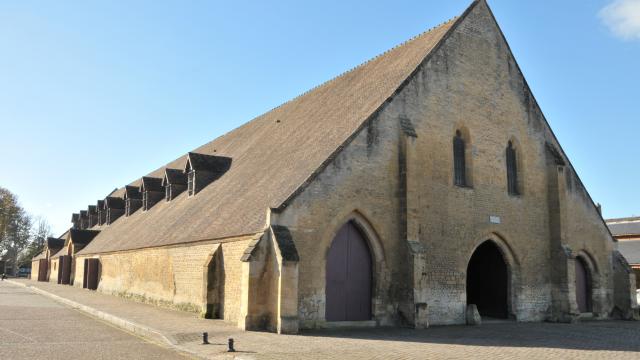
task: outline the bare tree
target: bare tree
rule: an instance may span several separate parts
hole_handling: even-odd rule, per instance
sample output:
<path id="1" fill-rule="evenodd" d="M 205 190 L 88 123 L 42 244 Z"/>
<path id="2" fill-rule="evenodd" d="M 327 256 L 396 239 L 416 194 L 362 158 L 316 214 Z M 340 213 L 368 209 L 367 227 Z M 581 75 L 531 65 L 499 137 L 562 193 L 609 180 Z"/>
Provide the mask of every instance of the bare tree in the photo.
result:
<path id="1" fill-rule="evenodd" d="M 28 245 L 24 251 L 20 254 L 19 261 L 19 266 L 27 265 L 27 267 L 35 256 L 42 252 L 46 239 L 52 234 L 50 225 L 45 218 L 39 216 L 34 219 L 31 231 L 31 237 Z"/>

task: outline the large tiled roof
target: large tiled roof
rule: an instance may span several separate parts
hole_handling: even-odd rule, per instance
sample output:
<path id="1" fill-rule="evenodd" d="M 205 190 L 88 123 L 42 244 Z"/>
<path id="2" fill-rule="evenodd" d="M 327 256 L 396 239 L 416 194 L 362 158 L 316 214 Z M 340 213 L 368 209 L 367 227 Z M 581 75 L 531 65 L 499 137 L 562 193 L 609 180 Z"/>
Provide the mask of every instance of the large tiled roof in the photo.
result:
<path id="1" fill-rule="evenodd" d="M 103 226 L 99 235 L 79 253 L 88 254 L 158 246 L 256 233 L 265 227 L 267 209 L 279 207 L 314 175 L 338 150 L 404 83 L 457 21 L 452 20 L 424 33 L 260 116 L 240 127 L 194 150 L 194 153 L 232 158 L 231 167 L 224 175 L 207 186 L 195 196 L 188 198 L 186 191 L 170 202 L 161 201 L 145 212 L 139 210 L 127 217 L 122 217 L 109 226 Z M 185 169 L 186 155 L 145 176 L 163 177 L 166 168 Z M 122 196 L 123 190 L 119 189 L 110 196 Z M 140 185 L 138 180 L 130 185 Z"/>
<path id="2" fill-rule="evenodd" d="M 623 241 L 618 241 L 618 249 L 620 253 L 624 256 L 628 263 L 632 265 L 636 265 L 640 264 L 640 240 L 627 240 Z"/>
<path id="3" fill-rule="evenodd" d="M 629 217 L 631 218 L 625 218 L 613 219 L 605 220 L 613 236 L 637 235 L 640 236 L 640 217 Z"/>

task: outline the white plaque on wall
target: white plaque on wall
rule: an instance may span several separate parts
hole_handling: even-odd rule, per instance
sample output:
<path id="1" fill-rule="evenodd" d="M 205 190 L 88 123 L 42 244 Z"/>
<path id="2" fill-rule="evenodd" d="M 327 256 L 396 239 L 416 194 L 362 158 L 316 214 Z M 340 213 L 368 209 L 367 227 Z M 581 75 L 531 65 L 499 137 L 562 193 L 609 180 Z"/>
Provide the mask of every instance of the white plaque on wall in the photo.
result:
<path id="1" fill-rule="evenodd" d="M 501 222 L 501 218 L 498 216 L 490 216 L 490 223 L 495 224 L 500 224 Z"/>

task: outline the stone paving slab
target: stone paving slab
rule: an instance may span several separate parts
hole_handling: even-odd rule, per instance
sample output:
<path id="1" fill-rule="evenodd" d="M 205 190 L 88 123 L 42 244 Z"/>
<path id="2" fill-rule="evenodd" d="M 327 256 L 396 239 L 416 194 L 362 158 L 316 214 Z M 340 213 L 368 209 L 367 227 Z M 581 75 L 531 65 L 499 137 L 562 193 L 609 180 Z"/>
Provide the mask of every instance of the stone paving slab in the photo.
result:
<path id="1" fill-rule="evenodd" d="M 195 314 L 161 308 L 87 290 L 61 285 L 24 280 L 17 280 L 24 285 L 28 285 L 154 330 L 166 337 L 174 346 L 204 358 L 219 359 L 453 359 L 529 359 L 640 359 L 640 322 L 610 321 L 594 321 L 575 324 L 527 323 L 508 322 L 487 324 L 475 327 L 467 326 L 434 327 L 422 330 L 395 328 L 324 330 L 305 331 L 298 335 L 280 335 L 264 332 L 244 332 L 223 321 L 201 319 Z M 234 337 L 237 353 L 226 353 L 228 337 Z M 204 330 L 209 332 L 211 345 L 201 345 L 201 334 Z"/>
<path id="2" fill-rule="evenodd" d="M 155 344 L 103 322 L 94 319 L 26 288 L 17 286 L 3 280 L 0 284 L 0 359 L 18 360 L 45 359 L 49 360 L 120 359 L 187 359 L 191 358 L 166 346 Z"/>

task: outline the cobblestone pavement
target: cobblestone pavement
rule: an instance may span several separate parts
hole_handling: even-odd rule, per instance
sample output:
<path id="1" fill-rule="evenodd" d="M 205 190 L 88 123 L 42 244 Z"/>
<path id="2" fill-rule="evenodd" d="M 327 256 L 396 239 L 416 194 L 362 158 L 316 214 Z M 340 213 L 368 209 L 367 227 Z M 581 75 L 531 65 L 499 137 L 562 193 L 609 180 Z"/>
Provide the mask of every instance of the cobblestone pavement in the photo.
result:
<path id="1" fill-rule="evenodd" d="M 423 330 L 384 328 L 360 330 L 323 330 L 305 331 L 298 335 L 280 335 L 264 332 L 239 332 L 234 326 L 218 320 L 205 320 L 189 313 L 158 308 L 153 306 L 133 302 L 116 297 L 65 286 L 24 280 L 24 283 L 109 313 L 157 329 L 174 340 L 177 344 L 207 358 L 220 359 L 436 359 L 640 359 L 640 322 L 608 321 L 594 321 L 575 324 L 527 323 L 506 322 L 485 324 L 477 327 L 461 326 L 434 327 Z M 229 337 L 234 337 L 237 353 L 226 353 L 226 344 Z M 201 345 L 201 334 L 204 330 L 209 332 L 211 345 Z"/>
<path id="2" fill-rule="evenodd" d="M 63 359 L 67 360 L 80 359 L 185 359 L 188 358 L 164 346 L 157 345 L 59 304 L 48 298 L 21 287 L 20 288 L 3 280 L 0 284 L 0 359 L 18 360 L 23 359 Z"/>

